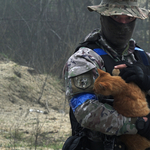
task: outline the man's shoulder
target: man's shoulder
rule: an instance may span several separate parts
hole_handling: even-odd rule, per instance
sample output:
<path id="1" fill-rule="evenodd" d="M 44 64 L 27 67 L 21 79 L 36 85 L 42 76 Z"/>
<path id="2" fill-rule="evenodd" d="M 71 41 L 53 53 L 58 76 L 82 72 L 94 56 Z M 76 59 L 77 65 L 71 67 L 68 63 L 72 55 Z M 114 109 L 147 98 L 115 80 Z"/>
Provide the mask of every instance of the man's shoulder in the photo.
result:
<path id="1" fill-rule="evenodd" d="M 137 50 L 142 51 L 146 53 L 149 58 L 150 56 L 150 52 L 146 51 L 142 48 L 136 43 L 135 44 L 135 50 Z"/>
<path id="2" fill-rule="evenodd" d="M 79 50 L 81 46 L 82 47 L 86 47 L 92 49 L 99 47 L 97 44 L 98 39 L 99 41 L 100 35 L 100 29 L 94 29 L 93 31 L 88 34 L 85 38 L 83 42 L 82 42 L 76 47 L 75 52 Z"/>
<path id="3" fill-rule="evenodd" d="M 134 53 L 138 59 L 139 58 L 147 67 L 147 65 L 150 66 L 150 53 L 146 51 L 136 44 L 135 45 L 135 49 Z"/>
<path id="4" fill-rule="evenodd" d="M 80 49 L 72 55 L 71 56 L 68 60 L 67 63 L 68 73 L 68 77 L 73 77 L 87 72 L 95 68 L 97 68 L 97 66 L 101 67 L 103 65 L 103 61 L 101 57 L 91 49 L 86 47 L 80 47 L 82 48 L 78 48 Z"/>
<path id="5" fill-rule="evenodd" d="M 98 28 L 96 29 L 95 29 L 91 32 L 85 37 L 84 41 L 95 41 L 99 39 L 100 33 L 100 29 Z"/>

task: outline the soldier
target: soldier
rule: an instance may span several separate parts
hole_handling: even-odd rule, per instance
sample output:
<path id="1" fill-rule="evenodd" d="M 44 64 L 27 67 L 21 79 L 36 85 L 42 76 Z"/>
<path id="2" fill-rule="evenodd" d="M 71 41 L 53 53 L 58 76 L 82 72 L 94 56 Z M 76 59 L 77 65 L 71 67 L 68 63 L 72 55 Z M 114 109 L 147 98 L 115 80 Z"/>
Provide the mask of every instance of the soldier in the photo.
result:
<path id="1" fill-rule="evenodd" d="M 70 107 L 70 117 L 72 129 L 72 137 L 80 137 L 85 136 L 88 140 L 85 145 L 83 138 L 76 142 L 73 138 L 66 141 L 63 149 L 76 150 L 81 149 L 98 150 L 103 149 L 101 150 L 125 149 L 125 144 L 118 142 L 117 137 L 123 134 L 136 134 L 138 133 L 150 140 L 150 115 L 137 118 L 128 118 L 117 113 L 112 107 L 113 97 L 106 97 L 102 95 L 96 96 L 93 91 L 93 84 L 98 75 L 97 68 L 99 68 L 110 73 L 111 73 L 114 67 L 122 70 L 120 76 L 127 82 L 135 82 L 143 91 L 147 92 L 150 88 L 150 72 L 146 70 L 150 67 L 150 59 L 145 51 L 141 49 L 131 37 L 135 27 L 136 19 L 147 19 L 149 11 L 143 8 L 139 8 L 137 5 L 137 0 L 102 0 L 100 5 L 92 6 L 88 6 L 88 10 L 100 13 L 100 17 L 101 29 L 97 29 L 90 33 L 80 45 L 76 48 L 75 52 L 68 60 L 65 66 L 64 73 L 65 73 L 66 93 Z M 75 147 L 71 147 L 72 143 L 74 143 Z M 149 95 L 147 99 L 150 103 Z"/>

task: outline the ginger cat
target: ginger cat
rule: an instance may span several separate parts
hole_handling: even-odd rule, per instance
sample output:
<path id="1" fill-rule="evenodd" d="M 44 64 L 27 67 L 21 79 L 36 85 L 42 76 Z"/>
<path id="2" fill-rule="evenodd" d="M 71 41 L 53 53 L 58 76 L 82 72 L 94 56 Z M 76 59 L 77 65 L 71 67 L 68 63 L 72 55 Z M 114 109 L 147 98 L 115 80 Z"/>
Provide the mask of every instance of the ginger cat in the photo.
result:
<path id="1" fill-rule="evenodd" d="M 146 102 L 145 94 L 138 86 L 133 83 L 127 83 L 119 76 L 112 76 L 108 73 L 100 69 L 98 69 L 99 76 L 95 81 L 94 86 L 94 90 L 96 94 L 99 94 L 107 96 L 112 95 L 114 99 L 113 106 L 116 111 L 120 114 L 127 117 L 139 117 L 146 116 L 150 111 L 150 110 L 148 107 L 147 100 Z M 126 134 L 120 136 L 121 141 L 124 142 L 128 149 L 129 150 L 145 150 L 145 149 L 150 147 L 150 141 L 143 137 L 138 134 L 134 135 L 130 135 Z M 115 69 L 115 71 L 119 71 L 119 69 Z"/>

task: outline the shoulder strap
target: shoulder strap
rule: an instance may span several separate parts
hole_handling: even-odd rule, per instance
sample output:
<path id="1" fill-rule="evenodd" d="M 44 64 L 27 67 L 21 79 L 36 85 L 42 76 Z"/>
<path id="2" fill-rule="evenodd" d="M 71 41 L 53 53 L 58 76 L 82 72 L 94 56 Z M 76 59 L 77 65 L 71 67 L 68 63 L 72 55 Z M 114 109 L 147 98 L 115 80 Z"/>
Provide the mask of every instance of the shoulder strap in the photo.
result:
<path id="1" fill-rule="evenodd" d="M 150 59 L 148 60 L 149 57 L 147 55 L 144 50 L 138 47 L 135 47 L 135 51 L 137 51 L 140 57 L 139 59 L 141 59 L 141 61 L 142 61 L 144 65 L 149 66 L 150 65 L 150 61 L 149 63 Z M 135 54 L 137 54 L 136 52 Z"/>
<path id="2" fill-rule="evenodd" d="M 96 48 L 92 50 L 94 51 L 101 56 L 103 55 L 107 55 L 107 54 L 103 49 L 99 48 Z"/>
<path id="3" fill-rule="evenodd" d="M 107 73 L 108 71 L 111 75 L 112 73 L 112 71 L 114 67 L 116 64 L 116 63 L 103 49 L 99 48 L 96 48 L 92 50 L 94 51 L 101 56 L 104 62 Z"/>

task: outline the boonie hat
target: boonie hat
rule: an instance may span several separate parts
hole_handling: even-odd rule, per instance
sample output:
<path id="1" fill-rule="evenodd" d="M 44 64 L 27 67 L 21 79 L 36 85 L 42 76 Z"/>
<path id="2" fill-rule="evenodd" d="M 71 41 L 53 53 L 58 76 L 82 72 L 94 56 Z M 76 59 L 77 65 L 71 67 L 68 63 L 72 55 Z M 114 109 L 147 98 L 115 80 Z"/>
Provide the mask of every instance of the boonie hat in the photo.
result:
<path id="1" fill-rule="evenodd" d="M 150 11 L 146 9 L 142 8 L 139 8 L 137 2 L 137 0 L 102 0 L 100 4 L 98 5 L 92 6 L 88 6 L 88 10 L 90 11 L 94 11 L 100 13 L 100 14 L 105 16 L 120 15 L 126 15 L 132 17 L 138 18 L 141 19 L 145 19 L 147 18 Z"/>

